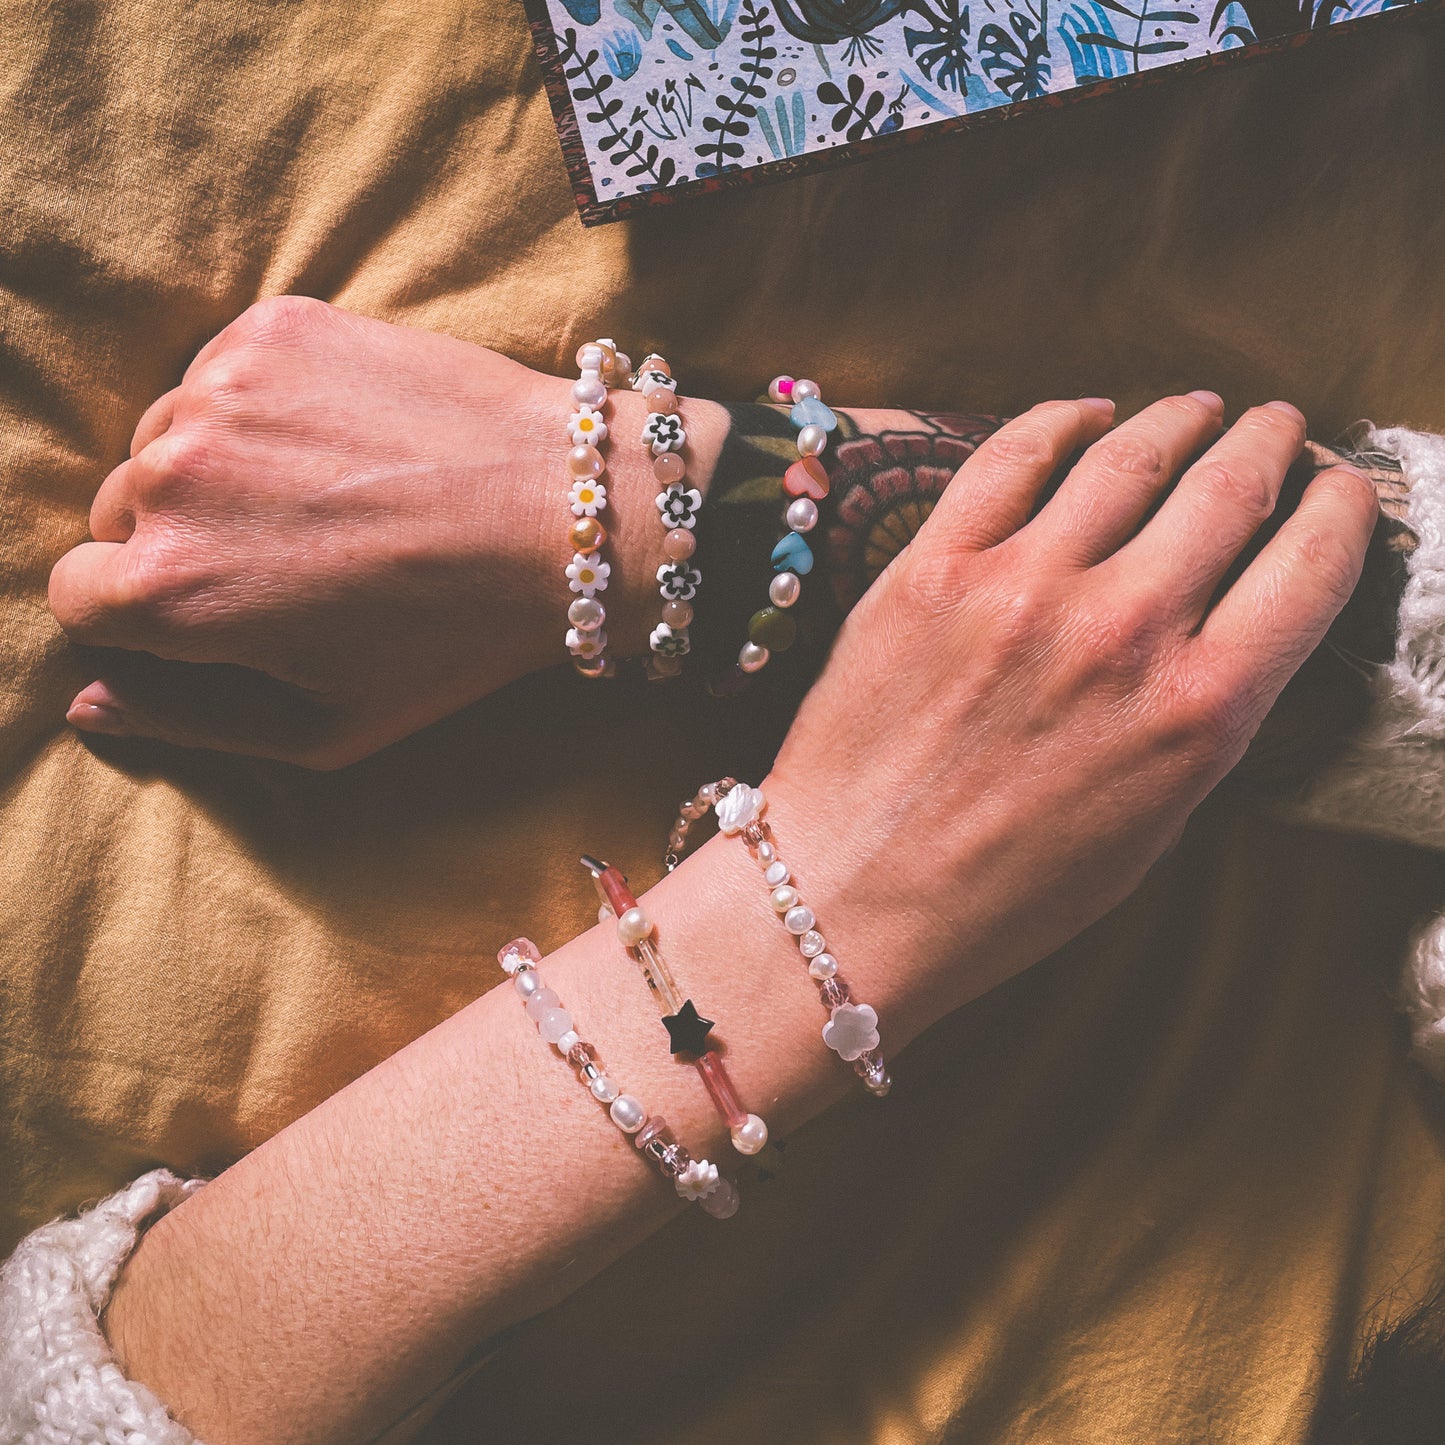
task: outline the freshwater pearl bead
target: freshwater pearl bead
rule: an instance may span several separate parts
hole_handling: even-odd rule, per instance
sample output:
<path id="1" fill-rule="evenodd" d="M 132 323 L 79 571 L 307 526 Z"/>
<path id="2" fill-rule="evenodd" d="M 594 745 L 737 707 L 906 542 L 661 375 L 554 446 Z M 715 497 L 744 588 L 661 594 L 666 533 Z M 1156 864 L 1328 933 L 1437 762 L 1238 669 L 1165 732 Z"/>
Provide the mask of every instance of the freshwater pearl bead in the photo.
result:
<path id="1" fill-rule="evenodd" d="M 606 613 L 602 603 L 595 598 L 578 597 L 570 605 L 567 613 L 570 622 L 581 632 L 591 632 L 601 627 L 606 618 Z"/>
<path id="2" fill-rule="evenodd" d="M 547 1010 L 559 1006 L 560 1000 L 556 992 L 546 986 L 535 991 L 526 1001 L 526 1013 L 533 1022 L 539 1022 Z"/>
<path id="3" fill-rule="evenodd" d="M 519 971 L 514 977 L 514 987 L 519 996 L 526 1000 L 545 987 L 538 972 L 534 969 Z"/>
<path id="4" fill-rule="evenodd" d="M 747 1155 L 755 1155 L 766 1145 L 768 1138 L 768 1131 L 765 1121 L 755 1114 L 749 1114 L 744 1122 L 733 1127 L 730 1132 L 734 1147 L 741 1153 Z"/>
<path id="5" fill-rule="evenodd" d="M 576 480 L 589 480 L 600 476 L 605 469 L 605 464 L 600 451 L 589 443 L 582 443 L 569 450 L 567 457 L 567 464 L 570 475 Z"/>
<path id="6" fill-rule="evenodd" d="M 772 906 L 779 914 L 785 914 L 799 903 L 799 895 L 796 889 L 788 885 L 783 885 L 774 888 L 771 897 Z"/>
<path id="7" fill-rule="evenodd" d="M 575 553 L 588 555 L 599 550 L 607 541 L 607 531 L 596 518 L 584 517 L 574 521 L 569 532 L 569 540 Z"/>
<path id="8" fill-rule="evenodd" d="M 654 458 L 653 469 L 656 480 L 665 487 L 681 481 L 685 475 L 686 465 L 679 453 L 669 452 Z"/>
<path id="9" fill-rule="evenodd" d="M 777 855 L 775 846 L 767 840 L 763 840 L 757 846 L 755 852 L 759 864 L 766 867 L 776 860 Z"/>
<path id="10" fill-rule="evenodd" d="M 772 380 L 769 386 L 768 393 L 771 401 L 781 404 L 790 402 L 793 398 L 794 379 L 786 375 L 780 375 Z"/>
<path id="11" fill-rule="evenodd" d="M 685 528 L 674 528 L 667 533 L 664 539 L 664 553 L 670 560 L 681 561 L 691 557 L 696 548 L 696 540 L 693 532 Z"/>
<path id="12" fill-rule="evenodd" d="M 546 1011 L 542 1016 L 538 1026 L 541 1037 L 548 1043 L 555 1044 L 572 1030 L 573 1020 L 569 1011 L 561 1007 L 555 1007 Z"/>
<path id="13" fill-rule="evenodd" d="M 816 382 L 808 379 L 799 379 L 793 382 L 791 399 L 795 403 L 809 399 L 821 397 L 821 389 Z"/>
<path id="14" fill-rule="evenodd" d="M 594 341 L 580 346 L 575 354 L 575 361 L 579 371 L 601 371 L 604 363 L 604 355 L 601 347 Z"/>
<path id="15" fill-rule="evenodd" d="M 812 958 L 822 954 L 826 947 L 825 938 L 815 930 L 810 930 L 803 933 L 799 940 L 799 947 L 804 957 Z"/>
<path id="16" fill-rule="evenodd" d="M 816 920 L 812 909 L 805 905 L 800 904 L 789 909 L 784 916 L 784 923 L 788 931 L 796 935 L 801 935 L 811 931 Z"/>
<path id="17" fill-rule="evenodd" d="M 717 795 L 716 786 L 711 783 L 702 786 L 697 794 L 698 800 L 710 806 L 716 799 Z"/>
<path id="18" fill-rule="evenodd" d="M 677 598 L 664 603 L 662 609 L 662 620 L 674 629 L 687 628 L 694 618 L 694 609 L 691 603 Z"/>
<path id="19" fill-rule="evenodd" d="M 648 937 L 653 931 L 653 923 L 641 906 L 635 906 L 625 911 L 618 919 L 617 924 L 618 937 L 625 946 L 631 947 Z"/>
<path id="20" fill-rule="evenodd" d="M 803 533 L 811 531 L 816 525 L 819 516 L 817 506 L 810 498 L 800 497 L 790 503 L 785 514 L 786 523 L 792 532 Z"/>
<path id="21" fill-rule="evenodd" d="M 611 1103 L 610 1114 L 613 1121 L 621 1131 L 630 1135 L 637 1133 L 647 1121 L 647 1115 L 641 1103 L 630 1095 L 621 1094 Z"/>
<path id="22" fill-rule="evenodd" d="M 769 586 L 769 599 L 775 606 L 783 608 L 791 607 L 799 598 L 801 591 L 801 580 L 795 572 L 787 571 L 774 575 Z"/>
<path id="23" fill-rule="evenodd" d="M 836 974 L 838 965 L 834 956 L 824 951 L 812 959 L 809 965 L 809 971 L 812 977 L 819 980 L 831 978 Z"/>
<path id="24" fill-rule="evenodd" d="M 618 1088 L 608 1075 L 601 1074 L 592 1080 L 589 1086 L 591 1092 L 598 1101 L 605 1103 L 610 1103 L 617 1099 L 619 1092 Z"/>
<path id="25" fill-rule="evenodd" d="M 780 860 L 776 860 L 767 867 L 764 878 L 770 887 L 777 887 L 789 882 L 790 876 L 788 867 Z"/>
<path id="26" fill-rule="evenodd" d="M 828 434 L 823 427 L 811 423 L 801 428 L 797 435 L 796 446 L 800 456 L 815 456 L 821 454 L 826 447 Z"/>
<path id="27" fill-rule="evenodd" d="M 771 655 L 767 648 L 750 641 L 739 650 L 738 665 L 743 672 L 748 673 L 756 672 L 766 665 Z"/>
<path id="28" fill-rule="evenodd" d="M 567 1056 L 580 1041 L 580 1037 L 575 1030 L 566 1032 L 562 1037 L 555 1041 L 555 1046 L 562 1055 Z"/>
<path id="29" fill-rule="evenodd" d="M 573 399 L 579 403 L 595 407 L 601 406 L 607 397 L 607 387 L 597 375 L 584 376 L 574 383 L 571 390 Z"/>

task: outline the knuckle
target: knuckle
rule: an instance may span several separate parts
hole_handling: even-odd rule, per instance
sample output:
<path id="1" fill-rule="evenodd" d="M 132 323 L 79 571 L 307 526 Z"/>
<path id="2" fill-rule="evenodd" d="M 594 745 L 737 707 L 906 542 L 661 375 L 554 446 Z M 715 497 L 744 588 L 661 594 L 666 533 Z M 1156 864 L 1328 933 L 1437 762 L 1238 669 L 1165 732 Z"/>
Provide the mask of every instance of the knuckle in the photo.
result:
<path id="1" fill-rule="evenodd" d="M 1257 461 L 1240 459 L 1227 462 L 1221 460 L 1207 461 L 1199 465 L 1195 473 L 1196 484 L 1203 494 L 1210 509 L 1225 508 L 1241 514 L 1257 525 L 1272 515 L 1275 506 L 1277 478 L 1273 478 L 1268 469 Z"/>
<path id="2" fill-rule="evenodd" d="M 1318 586 L 1335 604 L 1342 605 L 1349 598 L 1357 582 L 1362 561 L 1344 538 L 1334 531 L 1317 527 L 1309 527 L 1298 540 L 1297 549 L 1300 565 L 1315 579 Z"/>
<path id="3" fill-rule="evenodd" d="M 1019 420 L 1003 428 L 987 441 L 981 450 L 982 458 L 992 466 L 1003 470 L 1035 473 L 1051 470 L 1054 459 L 1054 450 L 1043 427 L 1025 420 Z"/>
<path id="4" fill-rule="evenodd" d="M 1093 449 L 1094 456 L 1104 469 L 1117 475 L 1149 481 L 1157 480 L 1164 471 L 1164 457 L 1161 447 L 1150 438 L 1123 432 L 1115 432 L 1098 442 Z"/>
<path id="5" fill-rule="evenodd" d="M 1224 682 L 1206 670 L 1186 665 L 1166 671 L 1164 704 L 1157 711 L 1165 734 L 1192 760 L 1205 767 L 1241 754 L 1256 726 L 1253 697 L 1238 684 Z"/>
<path id="6" fill-rule="evenodd" d="M 1085 631 L 1092 671 L 1133 683 L 1148 674 L 1157 653 L 1165 619 L 1160 610 L 1142 599 L 1123 598 L 1097 602 L 1088 607 Z"/>
<path id="7" fill-rule="evenodd" d="M 238 338 L 251 343 L 270 344 L 287 341 L 320 325 L 332 308 L 326 303 L 315 298 L 296 295 L 283 295 L 263 299 L 251 305 L 236 322 Z"/>
<path id="8" fill-rule="evenodd" d="M 186 378 L 185 389 L 204 408 L 222 407 L 234 402 L 254 388 L 258 371 L 253 355 L 246 347 L 223 351 L 209 360 L 193 375 Z"/>
<path id="9" fill-rule="evenodd" d="M 149 496 L 153 496 L 173 480 L 197 477 L 209 471 L 213 455 L 213 446 L 195 426 L 177 426 L 153 443 L 145 455 L 146 466 L 137 469 L 137 480 Z"/>

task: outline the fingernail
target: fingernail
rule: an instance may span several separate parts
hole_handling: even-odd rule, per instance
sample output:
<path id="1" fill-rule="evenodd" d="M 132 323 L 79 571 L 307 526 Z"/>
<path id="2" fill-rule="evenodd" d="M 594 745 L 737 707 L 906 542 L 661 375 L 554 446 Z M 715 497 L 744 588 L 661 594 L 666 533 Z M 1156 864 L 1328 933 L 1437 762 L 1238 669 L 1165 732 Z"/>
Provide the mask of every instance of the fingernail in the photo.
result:
<path id="1" fill-rule="evenodd" d="M 1290 403 L 1279 400 L 1275 400 L 1266 404 L 1268 408 L 1276 410 L 1289 416 L 1300 424 L 1304 424 L 1306 419 L 1301 411 Z"/>
<path id="2" fill-rule="evenodd" d="M 1115 404 L 1112 400 L 1096 397 L 1085 397 L 1079 399 L 1081 404 L 1091 408 L 1103 415 L 1112 417 L 1116 409 Z"/>
<path id="3" fill-rule="evenodd" d="M 1221 396 L 1209 390 L 1196 390 L 1188 393 L 1189 397 L 1198 401 L 1211 409 L 1223 412 L 1223 401 Z"/>
<path id="4" fill-rule="evenodd" d="M 124 715 L 116 709 L 87 702 L 73 702 L 66 715 L 67 720 L 79 730 L 112 735 L 124 735 L 129 731 Z"/>

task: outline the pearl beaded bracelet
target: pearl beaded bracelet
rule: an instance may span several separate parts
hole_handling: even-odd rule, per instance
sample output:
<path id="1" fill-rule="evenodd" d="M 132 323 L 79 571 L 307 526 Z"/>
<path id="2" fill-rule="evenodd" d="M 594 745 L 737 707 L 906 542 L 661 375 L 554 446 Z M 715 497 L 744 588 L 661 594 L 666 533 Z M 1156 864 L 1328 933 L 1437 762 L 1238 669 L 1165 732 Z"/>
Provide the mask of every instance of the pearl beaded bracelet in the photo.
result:
<path id="1" fill-rule="evenodd" d="M 599 921 L 615 920 L 617 935 L 633 961 L 637 963 L 648 986 L 665 1011 L 662 1020 L 668 1032 L 671 1054 L 690 1056 L 717 1111 L 727 1125 L 734 1148 L 746 1156 L 756 1155 L 767 1144 L 768 1130 L 763 1118 L 744 1110 L 720 1052 L 709 1044 L 713 1021 L 701 1016 L 690 998 L 684 999 L 657 945 L 655 924 L 637 902 L 620 870 L 585 854 L 580 861 L 590 872 L 602 903 Z"/>
<path id="2" fill-rule="evenodd" d="M 670 366 L 664 357 L 652 352 L 644 359 L 632 381 L 632 388 L 641 393 L 649 408 L 641 439 L 649 451 L 654 475 L 661 488 L 655 499 L 664 533 L 663 548 L 666 559 L 655 574 L 662 599 L 662 619 L 650 634 L 649 676 L 655 678 L 674 676 L 681 670 L 681 659 L 690 649 L 689 627 L 695 614 L 692 602 L 701 583 L 701 573 L 689 562 L 696 548 L 694 529 L 702 501 L 699 490 L 685 486 L 686 465 L 681 453 L 687 440 Z"/>
<path id="3" fill-rule="evenodd" d="M 740 835 L 764 874 L 773 908 L 795 940 L 830 1018 L 821 1031 L 824 1043 L 852 1066 L 870 1093 L 881 1098 L 888 1093 L 893 1082 L 879 1051 L 878 1015 L 870 1005 L 855 1003 L 846 983 L 838 974 L 838 964 L 817 927 L 813 910 L 805 904 L 787 865 L 780 858 L 765 814 L 768 802 L 761 789 L 726 778 L 701 788 L 694 798 L 684 803 L 669 835 L 665 864 L 668 873 L 678 867 L 692 823 L 713 809 L 724 836 Z"/>
<path id="4" fill-rule="evenodd" d="M 734 672 L 717 690 L 726 693 L 745 685 L 748 676 L 761 670 L 775 653 L 789 649 L 797 637 L 797 624 L 789 612 L 801 596 L 801 578 L 811 573 L 816 561 L 805 536 L 818 524 L 818 502 L 829 494 L 830 479 L 819 457 L 826 448 L 829 434 L 838 426 L 836 414 L 823 403 L 817 383 L 784 375 L 773 378 L 768 390 L 771 401 L 792 404 L 789 418 L 798 429 L 795 444 L 799 457 L 784 473 L 783 486 L 790 498 L 783 515 L 787 530 L 773 549 L 770 560 L 775 574 L 769 585 L 769 604 L 755 612 L 749 620 L 748 641 L 741 647 Z"/>
<path id="5" fill-rule="evenodd" d="M 608 381 L 627 375 L 631 363 L 608 338 L 582 345 L 575 354 L 581 376 L 571 389 L 575 408 L 568 420 L 568 436 L 573 445 L 566 458 L 572 483 L 568 498 L 573 518 L 568 537 L 574 553 L 565 570 L 570 590 L 578 594 L 567 610 L 570 626 L 565 641 L 579 673 L 591 677 L 610 676 L 615 666 L 604 657 L 607 641 L 605 608 L 597 595 L 607 589 L 611 567 L 600 555 L 608 534 L 598 515 L 607 509 L 607 489 L 602 477 L 607 467 L 599 447 L 609 434 L 604 415 L 608 393 Z"/>
<path id="6" fill-rule="evenodd" d="M 736 1213 L 740 1202 L 736 1187 L 705 1159 L 695 1159 L 677 1142 L 663 1118 L 649 1116 L 638 1099 L 620 1090 L 603 1069 L 594 1046 L 582 1040 L 555 992 L 544 985 L 538 967 L 541 953 L 528 938 L 516 938 L 498 952 L 498 961 L 505 972 L 513 978 L 515 989 L 543 1039 L 573 1066 L 579 1079 L 598 1102 L 606 1104 L 612 1121 L 674 1186 L 681 1199 L 697 1202 L 711 1216 L 725 1219 Z"/>

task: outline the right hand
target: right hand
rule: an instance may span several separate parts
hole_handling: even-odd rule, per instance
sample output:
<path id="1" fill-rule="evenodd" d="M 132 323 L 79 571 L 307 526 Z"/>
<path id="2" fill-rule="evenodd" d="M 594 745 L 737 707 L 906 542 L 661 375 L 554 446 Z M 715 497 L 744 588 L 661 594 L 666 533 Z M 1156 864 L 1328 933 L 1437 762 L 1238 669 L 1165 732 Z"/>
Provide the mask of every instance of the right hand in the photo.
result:
<path id="1" fill-rule="evenodd" d="M 766 786 L 781 839 L 806 840 L 812 893 L 830 893 L 861 947 L 889 938 L 898 966 L 915 972 L 932 1015 L 963 1002 L 1056 949 L 1127 896 L 1182 830 L 1188 815 L 1236 763 L 1283 686 L 1319 642 L 1358 580 L 1378 509 L 1373 487 L 1356 471 L 1338 466 L 1313 479 L 1294 513 L 1222 596 L 1213 600 L 1222 578 L 1275 506 L 1284 476 L 1305 441 L 1304 418 L 1279 402 L 1250 411 L 1218 441 L 1223 409 L 1204 393 L 1161 400 L 1110 432 L 1111 405 L 1058 401 L 1039 406 L 999 430 L 960 470 L 924 527 L 847 619 L 827 669 L 799 712 Z M 1030 517 L 1050 476 L 1079 448 L 1088 448 L 1048 502 Z M 1212 441 L 1146 523 L 1145 517 L 1189 460 Z"/>

